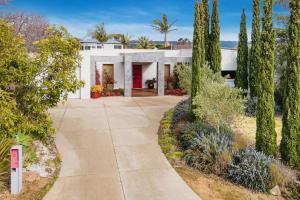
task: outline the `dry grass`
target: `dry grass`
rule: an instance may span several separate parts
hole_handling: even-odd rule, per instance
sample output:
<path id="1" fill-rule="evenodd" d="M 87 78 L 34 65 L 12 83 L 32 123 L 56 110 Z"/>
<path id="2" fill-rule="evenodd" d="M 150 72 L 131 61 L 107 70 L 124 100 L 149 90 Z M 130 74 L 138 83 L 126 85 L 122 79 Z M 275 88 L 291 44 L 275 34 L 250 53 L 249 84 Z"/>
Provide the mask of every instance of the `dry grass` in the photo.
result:
<path id="1" fill-rule="evenodd" d="M 255 193 L 240 186 L 231 183 L 217 176 L 204 174 L 194 169 L 189 168 L 185 166 L 175 168 L 177 172 L 183 179 L 192 189 L 196 193 L 199 195 L 202 200 L 282 200 L 285 198 L 273 196 L 261 193 Z"/>
<path id="2" fill-rule="evenodd" d="M 248 139 L 251 144 L 253 144 L 255 143 L 256 125 L 256 118 L 254 117 L 241 116 L 235 120 L 235 122 L 232 128 L 233 128 L 234 131 L 241 134 Z M 280 117 L 275 117 L 275 129 L 278 135 L 277 140 L 278 145 L 280 144 L 281 138 L 282 120 L 282 118 Z"/>

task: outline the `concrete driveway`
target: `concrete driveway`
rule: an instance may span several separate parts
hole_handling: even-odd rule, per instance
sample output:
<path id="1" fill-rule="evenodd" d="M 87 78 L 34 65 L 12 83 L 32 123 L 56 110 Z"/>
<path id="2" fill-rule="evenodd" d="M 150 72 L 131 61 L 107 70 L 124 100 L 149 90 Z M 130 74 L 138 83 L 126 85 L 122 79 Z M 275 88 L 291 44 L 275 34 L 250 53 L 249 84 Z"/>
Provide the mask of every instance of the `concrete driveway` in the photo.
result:
<path id="1" fill-rule="evenodd" d="M 54 119 L 54 124 L 57 129 L 56 142 L 62 157 L 62 167 L 59 178 L 45 198 L 45 200 L 73 200 L 77 199 L 84 200 L 194 200 L 199 199 L 195 193 L 191 190 L 170 165 L 162 153 L 157 141 L 157 132 L 163 113 L 173 106 L 183 98 L 179 97 L 158 97 L 136 98 L 114 97 L 110 98 L 104 98 L 97 100 L 70 100 L 64 106 L 60 106 L 52 110 L 51 113 Z"/>

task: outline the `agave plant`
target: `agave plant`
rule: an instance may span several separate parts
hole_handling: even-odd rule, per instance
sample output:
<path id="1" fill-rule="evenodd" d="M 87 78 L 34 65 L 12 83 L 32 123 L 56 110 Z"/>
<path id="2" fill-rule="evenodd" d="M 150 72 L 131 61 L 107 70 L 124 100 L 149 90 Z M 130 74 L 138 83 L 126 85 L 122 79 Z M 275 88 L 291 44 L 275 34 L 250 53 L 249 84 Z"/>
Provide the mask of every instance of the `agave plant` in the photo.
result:
<path id="1" fill-rule="evenodd" d="M 13 143 L 10 139 L 8 139 L 4 138 L 0 140 L 0 190 L 2 190 L 6 186 L 9 176 L 9 172 L 10 166 L 9 168 L 10 163 L 9 158 L 9 151 Z"/>

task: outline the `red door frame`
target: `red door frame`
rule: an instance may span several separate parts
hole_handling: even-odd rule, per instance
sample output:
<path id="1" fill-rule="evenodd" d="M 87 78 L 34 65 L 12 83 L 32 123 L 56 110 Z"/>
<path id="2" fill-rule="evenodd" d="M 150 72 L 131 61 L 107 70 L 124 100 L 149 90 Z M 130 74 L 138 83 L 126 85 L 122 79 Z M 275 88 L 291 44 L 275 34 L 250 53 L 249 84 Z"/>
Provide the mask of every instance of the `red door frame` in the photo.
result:
<path id="1" fill-rule="evenodd" d="M 133 65 L 132 68 L 132 75 L 133 89 L 142 89 L 142 65 Z"/>

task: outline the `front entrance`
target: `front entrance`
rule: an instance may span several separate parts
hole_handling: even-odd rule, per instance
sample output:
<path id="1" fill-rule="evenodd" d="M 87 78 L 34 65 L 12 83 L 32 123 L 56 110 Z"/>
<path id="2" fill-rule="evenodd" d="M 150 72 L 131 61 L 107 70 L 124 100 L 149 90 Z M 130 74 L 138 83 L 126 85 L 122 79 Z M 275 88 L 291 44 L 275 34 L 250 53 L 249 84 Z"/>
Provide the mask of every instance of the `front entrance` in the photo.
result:
<path id="1" fill-rule="evenodd" d="M 141 89 L 142 87 L 142 65 L 133 65 L 133 71 L 132 69 L 133 75 L 133 89 Z"/>

